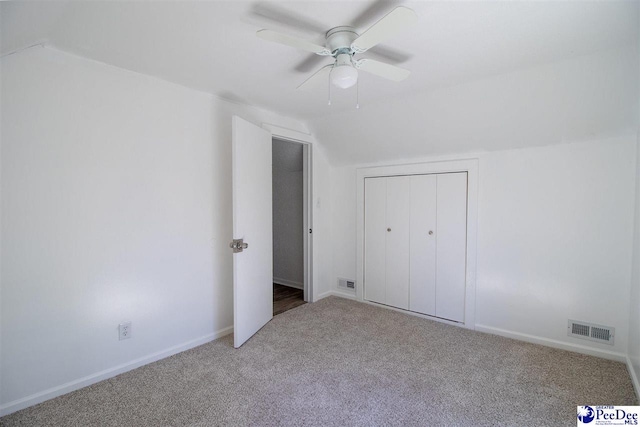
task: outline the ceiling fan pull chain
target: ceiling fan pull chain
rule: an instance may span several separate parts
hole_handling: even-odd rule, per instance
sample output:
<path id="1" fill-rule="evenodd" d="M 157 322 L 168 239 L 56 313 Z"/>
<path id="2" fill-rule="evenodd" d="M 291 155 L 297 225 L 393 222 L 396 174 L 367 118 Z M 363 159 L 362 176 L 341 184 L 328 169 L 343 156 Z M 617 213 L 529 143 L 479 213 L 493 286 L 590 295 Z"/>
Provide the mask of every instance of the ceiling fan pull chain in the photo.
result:
<path id="1" fill-rule="evenodd" d="M 356 109 L 358 109 L 360 108 L 359 101 L 359 78 L 356 83 Z"/>

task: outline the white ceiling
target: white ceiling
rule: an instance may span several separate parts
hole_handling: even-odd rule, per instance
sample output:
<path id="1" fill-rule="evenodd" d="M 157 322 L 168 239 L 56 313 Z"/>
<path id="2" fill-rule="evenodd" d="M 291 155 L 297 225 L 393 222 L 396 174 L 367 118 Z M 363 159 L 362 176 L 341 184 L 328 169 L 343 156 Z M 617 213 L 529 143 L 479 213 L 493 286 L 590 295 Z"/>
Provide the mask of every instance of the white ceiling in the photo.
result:
<path id="1" fill-rule="evenodd" d="M 361 72 L 360 104 L 369 105 L 404 97 L 426 90 L 450 85 L 633 43 L 637 38 L 638 3 L 634 1 L 620 2 L 594 1 L 515 2 L 345 1 L 248 2 L 240 1 L 190 2 L 1 2 L 1 51 L 5 53 L 44 39 L 60 49 L 128 69 L 305 120 L 315 120 L 344 111 L 353 111 L 356 90 L 333 91 L 333 105 L 327 106 L 327 87 L 310 92 L 296 91 L 296 87 L 327 60 L 322 58 L 311 67 L 306 53 L 258 39 L 255 30 L 266 28 L 301 36 L 318 43 L 324 41 L 322 32 L 339 25 L 353 24 L 365 29 L 400 2 L 417 11 L 419 23 L 385 43 L 382 50 L 401 60 L 398 64 L 413 71 L 408 80 L 396 84 Z"/>

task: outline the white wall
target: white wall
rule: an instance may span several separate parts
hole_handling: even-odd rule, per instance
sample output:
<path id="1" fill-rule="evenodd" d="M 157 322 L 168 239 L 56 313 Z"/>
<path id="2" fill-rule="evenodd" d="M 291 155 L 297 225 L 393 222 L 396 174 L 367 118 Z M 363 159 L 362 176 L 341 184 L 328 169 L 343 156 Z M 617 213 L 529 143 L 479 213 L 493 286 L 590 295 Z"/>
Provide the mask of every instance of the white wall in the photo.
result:
<path id="1" fill-rule="evenodd" d="M 631 291 L 629 301 L 629 334 L 628 353 L 629 361 L 628 365 L 633 379 L 637 394 L 640 395 L 640 386 L 639 382 L 640 376 L 640 129 L 639 127 L 637 141 L 636 173 L 635 182 L 635 214 L 634 223 L 633 246 L 632 274 L 631 279 Z"/>
<path id="2" fill-rule="evenodd" d="M 2 225 L 2 189 L 1 179 L 2 173 L 2 146 L 1 142 L 2 138 L 2 129 L 0 126 L 0 397 L 2 392 L 3 377 L 2 370 L 3 359 L 2 332 L 2 288 L 1 284 L 2 270 Z M 3 89 L 2 80 L 3 68 L 0 62 L 0 125 L 2 125 L 1 121 L 2 115 L 3 104 L 1 101 L 3 98 Z M 5 16 L 2 8 L 0 8 L 0 22 L 3 22 L 2 18 Z M 2 412 L 0 412 L 1 417 Z M 0 401 L 1 403 L 1 396 Z"/>
<path id="3" fill-rule="evenodd" d="M 356 198 L 357 190 L 356 173 L 354 167 L 338 167 L 333 169 L 332 180 L 332 197 L 333 201 L 332 208 L 333 225 L 334 241 L 333 263 L 334 275 L 332 282 L 333 288 L 344 294 L 355 296 L 355 289 L 351 290 L 338 286 L 338 278 L 342 278 L 355 281 L 356 277 L 355 263 L 357 254 L 356 241 Z M 356 283 L 356 288 L 363 284 Z"/>
<path id="4" fill-rule="evenodd" d="M 476 324 L 583 345 L 593 346 L 590 342 L 566 337 L 567 318 L 616 327 L 615 347 L 598 344 L 593 347 L 625 353 L 627 348 L 628 314 L 626 300 L 629 290 L 633 221 L 633 193 L 635 173 L 635 145 L 632 137 L 615 140 L 492 153 L 481 158 L 479 200 L 476 317 Z"/>
<path id="5" fill-rule="evenodd" d="M 273 196 L 273 270 L 274 282 L 292 286 L 302 288 L 304 283 L 303 204 L 303 146 L 299 144 L 274 139 L 272 155 Z"/>
<path id="6" fill-rule="evenodd" d="M 479 186 L 476 297 L 476 325 L 493 332 L 508 332 L 616 353 L 618 357 L 626 353 L 629 315 L 627 303 L 630 287 L 635 168 L 635 135 L 612 139 L 544 147 L 490 152 L 469 156 L 479 158 Z M 334 207 L 334 283 L 336 277 L 356 277 L 356 244 L 354 232 L 356 225 L 356 197 L 355 188 L 356 166 L 337 168 L 333 177 Z M 616 327 L 615 347 L 568 337 L 566 329 L 568 318 Z M 410 159 L 411 163 L 443 159 L 442 158 Z"/>
<path id="7" fill-rule="evenodd" d="M 1 320 L 2 329 L 0 410 L 6 413 L 215 337 L 232 325 L 232 257 L 227 245 L 231 238 L 231 116 L 235 113 L 257 124 L 265 122 L 304 132 L 302 124 L 252 107 L 230 103 L 200 92 L 46 48 L 35 48 L 2 59 L 2 161 L 1 165 L 2 223 Z M 133 321 L 133 339 L 118 342 L 117 325 L 124 320 Z M 326 159 L 320 154 L 313 164 L 320 176 L 328 175 Z M 319 265 L 314 273 L 321 280 L 331 275 Z M 322 226 L 328 221 L 320 210 L 313 215 Z M 313 247 L 315 256 L 326 257 L 325 248 Z M 317 184 L 317 197 L 324 197 L 325 188 Z M 319 292 L 326 292 L 328 285 L 319 285 Z"/>
<path id="8" fill-rule="evenodd" d="M 638 395 L 640 395 L 640 284 L 640 110 L 639 112 L 637 134 L 637 146 L 635 190 L 635 210 L 633 244 L 632 276 L 631 281 L 631 292 L 629 300 L 629 335 L 628 358 L 628 366 L 634 382 L 634 386 Z M 639 62 L 636 68 L 637 77 L 640 82 L 640 31 L 638 34 L 638 56 Z M 640 103 L 640 84 L 638 94 L 638 103 Z M 640 10 L 638 18 L 640 22 Z"/>
<path id="9" fill-rule="evenodd" d="M 334 202 L 332 195 L 332 178 L 334 170 L 329 161 L 322 145 L 314 147 L 312 160 L 313 178 L 312 186 L 314 195 L 312 236 L 313 244 L 313 300 L 316 301 L 331 294 L 333 279 L 333 266 L 334 242 L 333 237 L 335 228 L 332 223 L 332 206 Z"/>
<path id="10" fill-rule="evenodd" d="M 48 49 L 38 48 L 2 59 L 3 116 L 2 121 L 2 248 L 4 269 L 2 273 L 2 377 L 2 405 L 179 344 L 206 337 L 230 325 L 232 309 L 224 302 L 229 293 L 226 261 L 214 261 L 216 241 L 229 232 L 215 226 L 214 197 L 226 191 L 214 183 L 212 166 L 221 150 L 212 143 L 212 97 Z M 116 326 L 125 319 L 133 321 L 133 339 L 119 343 Z"/>

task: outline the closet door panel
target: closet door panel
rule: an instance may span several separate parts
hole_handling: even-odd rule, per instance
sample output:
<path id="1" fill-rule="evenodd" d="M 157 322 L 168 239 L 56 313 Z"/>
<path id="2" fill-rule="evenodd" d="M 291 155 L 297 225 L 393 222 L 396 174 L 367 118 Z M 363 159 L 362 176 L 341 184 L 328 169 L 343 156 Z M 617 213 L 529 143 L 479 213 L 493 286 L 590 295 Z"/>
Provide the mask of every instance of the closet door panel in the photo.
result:
<path id="1" fill-rule="evenodd" d="M 386 304 L 385 280 L 386 276 L 386 253 L 385 249 L 386 243 L 386 178 L 366 178 L 365 183 L 365 238 L 364 261 L 364 299 L 375 302 Z"/>
<path id="2" fill-rule="evenodd" d="M 409 217 L 410 195 L 410 177 L 392 177 L 387 179 L 387 194 L 386 269 L 386 304 L 403 309 L 409 309 L 409 254 L 410 230 Z"/>
<path id="3" fill-rule="evenodd" d="M 411 177 L 410 226 L 410 273 L 409 310 L 430 315 L 436 315 L 436 183 L 436 175 L 421 175 Z"/>
<path id="4" fill-rule="evenodd" d="M 466 241 L 467 191 L 467 172 L 460 173 L 437 174 L 437 204 L 436 255 L 436 316 L 460 322 L 464 322 L 464 313 L 466 274 Z"/>

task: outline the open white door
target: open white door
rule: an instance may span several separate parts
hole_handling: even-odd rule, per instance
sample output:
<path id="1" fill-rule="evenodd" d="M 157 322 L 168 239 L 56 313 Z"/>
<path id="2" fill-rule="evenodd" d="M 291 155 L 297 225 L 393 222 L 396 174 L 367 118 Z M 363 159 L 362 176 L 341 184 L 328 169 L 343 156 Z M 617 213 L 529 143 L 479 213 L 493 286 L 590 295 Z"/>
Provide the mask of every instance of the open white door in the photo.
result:
<path id="1" fill-rule="evenodd" d="M 238 348 L 273 318 L 273 305 L 272 187 L 272 138 L 271 133 L 234 115 L 232 122 L 232 146 L 233 238 L 232 247 L 235 247 L 233 256 L 234 340 L 234 347 Z"/>

